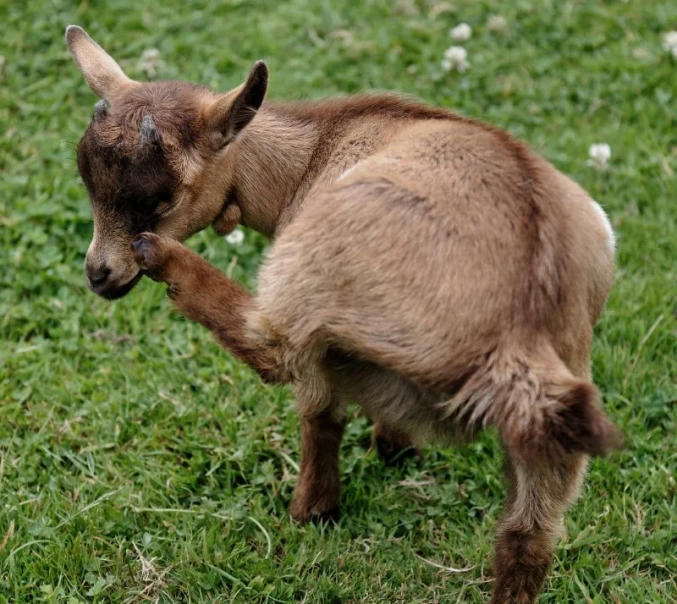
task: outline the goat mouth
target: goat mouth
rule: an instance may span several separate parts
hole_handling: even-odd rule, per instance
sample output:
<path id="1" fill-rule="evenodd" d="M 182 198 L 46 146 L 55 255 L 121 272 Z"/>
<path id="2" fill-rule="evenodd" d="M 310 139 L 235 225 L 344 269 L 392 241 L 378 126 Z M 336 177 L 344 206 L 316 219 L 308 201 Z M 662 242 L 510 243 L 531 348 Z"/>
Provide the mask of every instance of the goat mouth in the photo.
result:
<path id="1" fill-rule="evenodd" d="M 94 288 L 90 286 L 93 292 L 107 300 L 116 300 L 121 298 L 128 294 L 139 281 L 143 275 L 143 274 L 140 270 L 132 279 L 122 285 L 112 284 L 106 284 L 100 288 Z"/>

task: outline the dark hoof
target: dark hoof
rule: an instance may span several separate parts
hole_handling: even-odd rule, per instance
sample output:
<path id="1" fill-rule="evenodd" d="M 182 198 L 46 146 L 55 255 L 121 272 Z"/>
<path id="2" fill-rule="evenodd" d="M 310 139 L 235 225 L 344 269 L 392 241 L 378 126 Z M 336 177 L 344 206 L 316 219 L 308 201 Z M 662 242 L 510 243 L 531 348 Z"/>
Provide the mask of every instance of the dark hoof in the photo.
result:
<path id="1" fill-rule="evenodd" d="M 131 243 L 132 250 L 135 261 L 142 270 L 147 271 L 156 268 L 158 263 L 157 244 L 160 238 L 156 235 L 151 233 L 142 233 L 135 237 Z"/>
<path id="2" fill-rule="evenodd" d="M 340 517 L 340 508 L 337 506 L 324 511 L 316 508 L 306 509 L 301 510 L 296 506 L 292 504 L 290 511 L 291 517 L 299 524 L 333 524 L 337 523 Z"/>
<path id="3" fill-rule="evenodd" d="M 169 262 L 171 246 L 173 242 L 155 234 L 146 232 L 135 237 L 131 243 L 131 247 L 134 259 L 142 272 L 155 281 L 164 282 L 168 282 L 172 267 Z"/>
<path id="4" fill-rule="evenodd" d="M 394 441 L 391 439 L 379 437 L 374 437 L 374 444 L 380 459 L 387 465 L 395 465 L 402 464 L 405 460 L 420 457 L 420 453 L 419 449 L 409 442 Z"/>

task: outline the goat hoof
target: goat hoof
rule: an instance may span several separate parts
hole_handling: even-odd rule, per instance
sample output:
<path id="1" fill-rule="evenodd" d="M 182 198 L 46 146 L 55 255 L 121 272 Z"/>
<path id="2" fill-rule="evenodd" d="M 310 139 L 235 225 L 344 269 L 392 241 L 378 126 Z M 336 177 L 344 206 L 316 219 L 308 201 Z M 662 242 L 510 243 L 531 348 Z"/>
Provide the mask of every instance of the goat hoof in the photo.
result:
<path id="1" fill-rule="evenodd" d="M 375 444 L 379 457 L 385 465 L 397 465 L 401 464 L 407 459 L 416 458 L 420 457 L 420 451 L 414 446 L 410 444 L 403 446 L 388 439 L 376 438 Z"/>
<path id="2" fill-rule="evenodd" d="M 410 437 L 402 431 L 391 429 L 379 422 L 375 422 L 372 440 L 372 447 L 376 449 L 379 457 L 386 465 L 397 465 L 403 463 L 405 459 L 420 457 L 420 451 L 414 444 Z"/>
<path id="3" fill-rule="evenodd" d="M 136 236 L 131 243 L 131 246 L 135 260 L 141 269 L 146 270 L 153 264 L 154 257 L 153 250 L 156 242 L 159 238 L 158 236 L 147 232 Z"/>
<path id="4" fill-rule="evenodd" d="M 134 259 L 141 270 L 143 270 L 147 275 L 156 280 L 162 280 L 159 271 L 165 263 L 165 256 L 162 244 L 162 238 L 156 234 L 145 232 L 135 237 L 131 244 Z"/>
<path id="5" fill-rule="evenodd" d="M 340 510 L 338 506 L 334 506 L 324 511 L 318 507 L 309 507 L 294 504 L 290 507 L 290 513 L 293 519 L 299 524 L 310 524 L 337 523 L 340 516 Z"/>

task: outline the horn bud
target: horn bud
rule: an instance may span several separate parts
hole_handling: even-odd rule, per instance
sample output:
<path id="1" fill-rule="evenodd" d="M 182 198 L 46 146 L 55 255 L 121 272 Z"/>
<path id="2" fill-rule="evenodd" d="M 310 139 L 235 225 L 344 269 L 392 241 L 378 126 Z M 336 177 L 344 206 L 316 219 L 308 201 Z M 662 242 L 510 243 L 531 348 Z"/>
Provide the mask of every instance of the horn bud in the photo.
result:
<path id="1" fill-rule="evenodd" d="M 140 140 L 142 145 L 145 146 L 149 144 L 154 144 L 160 142 L 160 137 L 156 125 L 151 115 L 147 115 L 142 118 L 140 130 Z"/>
<path id="2" fill-rule="evenodd" d="M 108 108 L 106 101 L 102 99 L 98 101 L 95 105 L 94 110 L 94 121 L 99 121 L 103 119 L 107 114 Z"/>

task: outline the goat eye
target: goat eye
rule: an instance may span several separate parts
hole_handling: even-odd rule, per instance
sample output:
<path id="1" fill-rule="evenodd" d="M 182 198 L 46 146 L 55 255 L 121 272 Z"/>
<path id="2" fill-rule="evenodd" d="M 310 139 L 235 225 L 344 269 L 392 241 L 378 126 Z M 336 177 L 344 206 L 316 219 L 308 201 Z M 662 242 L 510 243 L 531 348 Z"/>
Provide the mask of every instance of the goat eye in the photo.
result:
<path id="1" fill-rule="evenodd" d="M 143 204 L 146 208 L 155 212 L 160 212 L 167 206 L 171 204 L 171 193 L 167 191 L 163 191 L 150 197 L 146 198 Z"/>
<path id="2" fill-rule="evenodd" d="M 156 204 L 155 207 L 155 212 L 157 215 L 161 215 L 168 211 L 173 205 L 171 198 L 164 198 Z"/>

